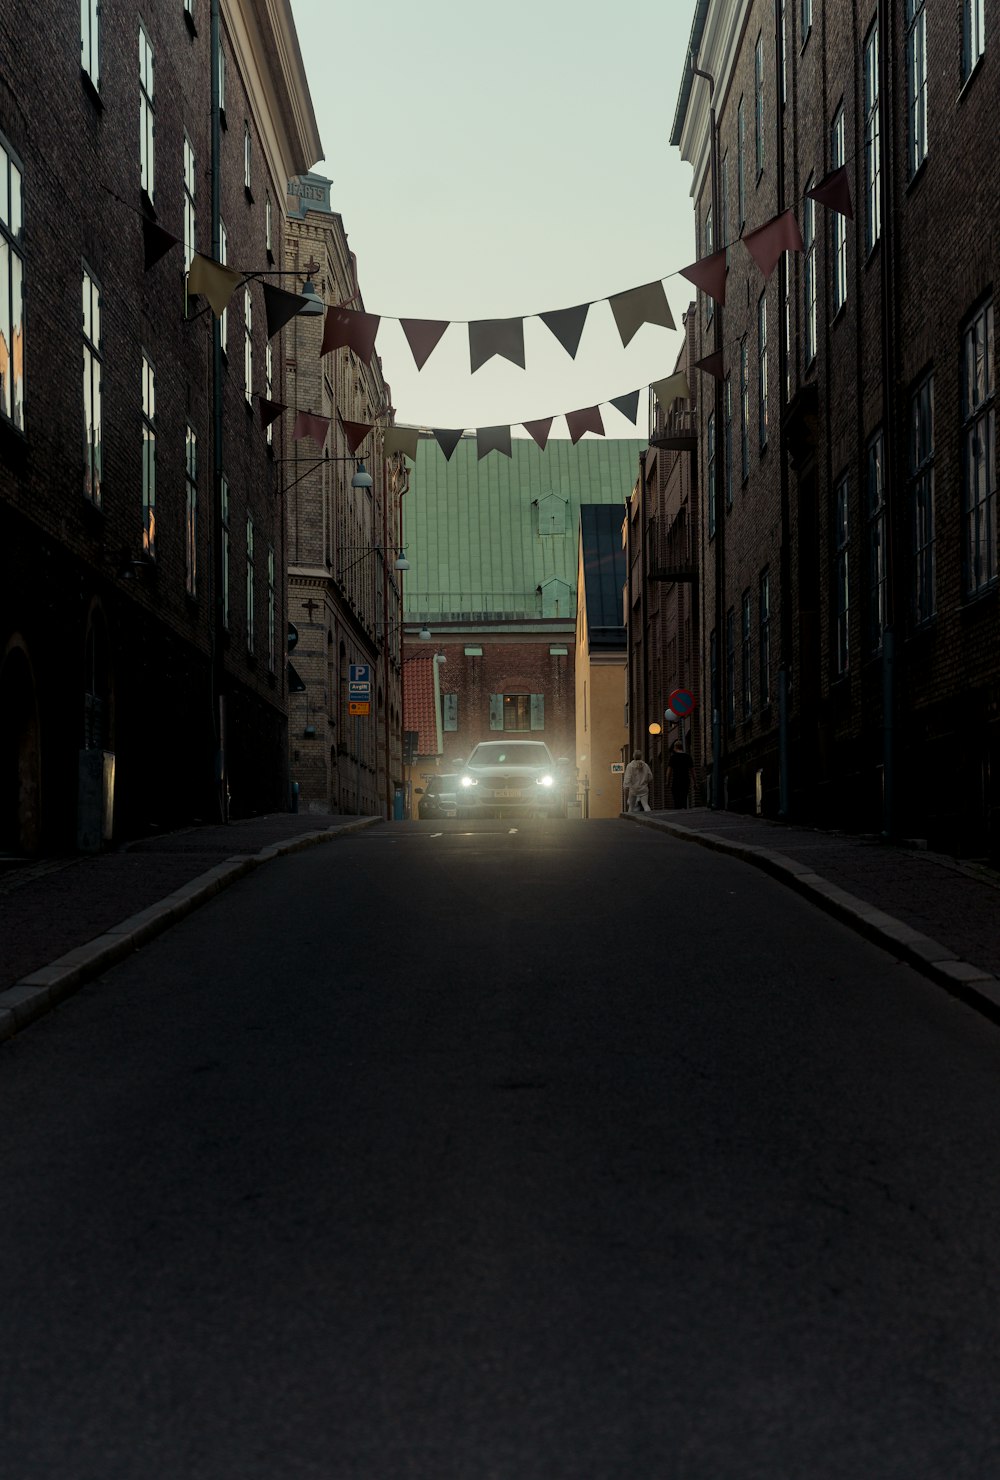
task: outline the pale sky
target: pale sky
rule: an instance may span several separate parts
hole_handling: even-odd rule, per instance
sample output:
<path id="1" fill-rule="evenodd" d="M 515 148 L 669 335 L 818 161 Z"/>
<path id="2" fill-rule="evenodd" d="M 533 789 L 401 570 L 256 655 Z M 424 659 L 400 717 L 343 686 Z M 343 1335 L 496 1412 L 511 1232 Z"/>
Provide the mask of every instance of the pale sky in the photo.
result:
<path id="1" fill-rule="evenodd" d="M 392 316 L 459 320 L 501 318 L 566 308 L 665 277 L 696 258 L 690 170 L 669 140 L 695 0 L 634 0 L 621 10 L 604 0 L 508 0 L 488 12 L 461 0 L 357 0 L 331 7 L 330 0 L 291 0 L 326 158 L 314 167 L 333 180 L 332 200 L 357 256 L 365 310 Z M 679 348 L 679 334 L 646 324 L 624 348 L 606 302 L 592 306 L 575 362 L 537 318 L 525 323 L 525 371 L 496 357 L 471 375 L 465 325 L 451 326 L 419 373 L 398 323 L 382 323 L 377 344 L 400 424 L 458 428 L 522 422 L 608 401 L 670 374 Z M 642 395 L 638 429 L 612 408 L 601 406 L 607 436 L 646 436 L 646 395 Z M 664 285 L 677 326 L 695 289 L 676 277 Z M 555 421 L 552 436 L 566 435 L 564 421 Z"/>

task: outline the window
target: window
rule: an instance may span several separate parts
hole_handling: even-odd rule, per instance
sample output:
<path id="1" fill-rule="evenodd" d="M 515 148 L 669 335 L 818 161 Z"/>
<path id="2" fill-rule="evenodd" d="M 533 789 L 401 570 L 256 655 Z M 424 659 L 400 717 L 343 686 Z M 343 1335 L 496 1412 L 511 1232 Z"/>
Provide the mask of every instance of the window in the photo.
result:
<path id="1" fill-rule="evenodd" d="M 731 374 L 727 374 L 724 393 L 724 414 L 725 418 L 724 433 L 724 457 L 725 501 L 727 510 L 732 508 L 733 500 L 733 442 L 732 429 L 733 407 Z"/>
<path id="2" fill-rule="evenodd" d="M 713 628 L 710 633 L 710 682 L 711 700 L 713 708 L 713 724 L 718 711 L 721 706 L 721 697 L 719 690 L 718 641 L 716 629 Z"/>
<path id="3" fill-rule="evenodd" d="M 965 595 L 975 595 L 997 579 L 996 521 L 996 473 L 994 335 L 994 309 L 991 301 L 976 313 L 963 335 L 962 380 L 963 451 L 962 465 L 963 509 L 965 525 L 964 559 Z"/>
<path id="4" fill-rule="evenodd" d="M 933 374 L 928 374 L 913 392 L 910 405 L 909 454 L 912 547 L 912 613 L 914 624 L 919 626 L 931 620 L 934 613 L 934 471 L 933 467 L 934 439 L 933 417 L 934 413 Z"/>
<path id="5" fill-rule="evenodd" d="M 466 646 L 464 649 L 464 656 L 469 657 L 483 657 L 483 649 L 479 646 Z"/>
<path id="6" fill-rule="evenodd" d="M 768 366 L 767 343 L 767 309 L 765 292 L 759 297 L 757 314 L 758 326 L 758 419 L 759 443 L 761 450 L 766 446 L 768 437 Z"/>
<path id="7" fill-rule="evenodd" d="M 23 225 L 23 174 L 0 138 L 0 415 L 21 431 L 25 430 L 24 401 L 25 380 L 24 365 L 23 258 L 21 248 Z"/>
<path id="8" fill-rule="evenodd" d="M 265 346 L 265 394 L 268 400 L 272 400 L 273 386 L 273 356 L 271 343 L 269 339 Z M 265 433 L 267 445 L 272 447 L 273 441 L 273 425 L 269 423 Z"/>
<path id="9" fill-rule="evenodd" d="M 268 665 L 271 672 L 275 671 L 276 598 L 275 575 L 275 554 L 273 546 L 269 546 L 268 553 L 267 573 L 268 579 Z"/>
<path id="10" fill-rule="evenodd" d="M 729 258 L 729 233 L 728 200 L 729 176 L 728 153 L 721 160 L 720 177 L 720 247 L 726 248 L 726 262 L 728 268 Z"/>
<path id="11" fill-rule="evenodd" d="M 784 390 L 786 403 L 791 399 L 793 387 L 793 372 L 795 361 L 795 352 L 791 329 L 791 295 L 792 261 L 790 252 L 785 252 L 783 270 L 781 277 L 782 307 L 784 330 L 785 358 L 785 385 Z"/>
<path id="12" fill-rule="evenodd" d="M 222 539 L 221 559 L 222 607 L 222 621 L 225 629 L 229 630 L 231 613 L 230 600 L 231 588 L 230 579 L 231 557 L 231 541 L 228 479 L 222 474 L 220 481 L 220 496 Z"/>
<path id="13" fill-rule="evenodd" d="M 771 659 L 770 610 L 770 571 L 766 568 L 759 574 L 759 700 L 762 709 L 768 707 L 771 701 L 770 678 Z"/>
<path id="14" fill-rule="evenodd" d="M 758 181 L 763 171 L 765 159 L 764 120 L 764 63 L 763 36 L 759 33 L 755 47 L 755 156 Z"/>
<path id="15" fill-rule="evenodd" d="M 505 693 L 490 695 L 490 728 L 494 730 L 515 731 L 544 730 L 544 694 Z"/>
<path id="16" fill-rule="evenodd" d="M 563 646 L 549 646 L 549 652 L 550 656 L 556 656 L 563 657 L 568 656 L 568 648 Z"/>
<path id="17" fill-rule="evenodd" d="M 228 234 L 225 224 L 220 217 L 219 226 L 219 260 L 222 265 L 228 265 Z M 223 311 L 219 319 L 220 342 L 223 355 L 227 355 L 228 329 L 228 305 Z"/>
<path id="18" fill-rule="evenodd" d="M 735 612 L 733 608 L 728 609 L 726 621 L 726 705 L 727 725 L 731 729 L 735 726 L 736 718 L 735 662 Z"/>
<path id="19" fill-rule="evenodd" d="M 743 593 L 741 607 L 742 716 L 745 721 L 751 717 L 752 709 L 752 669 L 751 646 L 751 595 L 749 589 Z"/>
<path id="20" fill-rule="evenodd" d="M 866 209 L 865 226 L 866 254 L 871 252 L 879 239 L 881 231 L 880 172 L 879 54 L 878 24 L 873 24 L 864 46 L 865 166 Z"/>
<path id="21" fill-rule="evenodd" d="M 142 483 L 143 550 L 151 559 L 156 557 L 156 536 L 155 499 L 156 487 L 155 370 L 147 354 L 142 352 L 142 414 L 143 436 Z"/>
<path id="22" fill-rule="evenodd" d="M 924 0 L 905 0 L 908 130 L 908 177 L 912 178 L 918 171 L 927 155 L 927 84 L 926 17 Z"/>
<path id="23" fill-rule="evenodd" d="M 100 91 L 100 28 L 101 10 L 99 0 L 81 0 L 81 68 L 96 90 Z"/>
<path id="24" fill-rule="evenodd" d="M 717 517 L 716 500 L 717 496 L 716 475 L 716 433 L 714 413 L 709 413 L 706 420 L 706 491 L 708 534 L 710 540 L 715 537 Z"/>
<path id="25" fill-rule="evenodd" d="M 442 727 L 445 732 L 457 732 L 459 727 L 458 718 L 458 692 L 442 694 Z"/>
<path id="26" fill-rule="evenodd" d="M 155 116 L 154 105 L 154 59 L 153 50 L 145 29 L 140 21 L 139 31 L 140 111 L 140 185 L 151 203 L 154 198 L 155 180 L 154 157 Z"/>
<path id="27" fill-rule="evenodd" d="M 744 483 L 749 477 L 750 470 L 749 433 L 749 370 L 748 347 L 745 335 L 740 343 L 740 402 L 741 424 L 741 463 L 742 479 Z"/>
<path id="28" fill-rule="evenodd" d="M 183 217 L 184 245 L 184 271 L 189 271 L 196 249 L 196 218 L 195 203 L 196 175 L 194 150 L 189 139 L 185 136 L 183 144 Z"/>
<path id="29" fill-rule="evenodd" d="M 246 639 L 248 651 L 253 654 L 255 642 L 255 577 L 254 554 L 254 526 L 252 516 L 248 514 L 246 522 Z"/>
<path id="30" fill-rule="evenodd" d="M 705 256 L 710 256 L 714 251 L 714 237 L 712 208 L 710 204 L 705 212 L 704 230 Z M 704 294 L 705 312 L 705 321 L 706 325 L 712 322 L 714 314 L 714 300 L 710 294 Z"/>
<path id="31" fill-rule="evenodd" d="M 246 194 L 250 195 L 252 184 L 252 142 L 249 124 L 245 122 L 244 149 L 244 182 Z"/>
<path id="32" fill-rule="evenodd" d="M 84 429 L 84 496 L 99 509 L 102 501 L 102 307 L 100 287 L 85 265 L 82 271 L 83 393 Z"/>
<path id="33" fill-rule="evenodd" d="M 833 299 L 834 316 L 840 311 L 847 299 L 847 220 L 841 212 L 831 212 Z M 831 167 L 835 170 L 845 165 L 845 124 L 844 109 L 842 104 L 836 113 L 831 130 Z"/>
<path id="34" fill-rule="evenodd" d="M 245 382 L 245 398 L 248 404 L 252 405 L 253 387 L 253 349 L 252 326 L 252 300 L 249 286 L 244 289 L 244 360 Z"/>
<path id="35" fill-rule="evenodd" d="M 801 19 L 802 41 L 804 45 L 810 33 L 812 24 L 812 0 L 801 0 Z"/>
<path id="36" fill-rule="evenodd" d="M 226 97 L 226 61 L 224 52 L 220 44 L 218 56 L 218 80 L 220 120 L 225 127 Z"/>
<path id="37" fill-rule="evenodd" d="M 815 359 L 817 351 L 817 278 L 815 214 L 815 201 L 807 197 L 803 203 L 803 224 L 802 228 L 804 253 L 803 274 L 803 322 L 804 344 L 804 368 L 808 368 Z M 806 190 L 813 188 L 814 181 L 811 176 Z"/>
<path id="38" fill-rule="evenodd" d="M 884 455 L 883 434 L 881 428 L 869 441 L 867 455 L 867 505 L 866 530 L 868 585 L 867 639 L 869 652 L 875 654 L 881 651 L 883 634 L 887 620 L 886 601 L 887 597 L 886 576 L 886 517 L 884 479 Z"/>
<path id="39" fill-rule="evenodd" d="M 963 81 L 969 77 L 985 51 L 985 0 L 963 0 L 963 18 L 962 73 Z"/>
<path id="40" fill-rule="evenodd" d="M 848 511 L 848 480 L 845 475 L 836 485 L 834 495 L 834 637 L 834 668 L 837 675 L 847 674 L 849 663 L 849 534 Z"/>
<path id="41" fill-rule="evenodd" d="M 745 115 L 744 100 L 741 95 L 738 106 L 737 115 L 737 176 L 738 198 L 738 218 L 739 228 L 741 235 L 746 222 L 745 164 L 744 160 L 745 146 Z"/>
<path id="42" fill-rule="evenodd" d="M 786 103 L 787 81 L 787 31 L 786 0 L 780 0 L 781 48 L 782 64 L 780 101 L 783 109 Z"/>
<path id="43" fill-rule="evenodd" d="M 186 431 L 185 479 L 186 487 L 185 524 L 185 584 L 188 595 L 194 597 L 197 592 L 197 436 L 193 428 L 188 424 Z"/>

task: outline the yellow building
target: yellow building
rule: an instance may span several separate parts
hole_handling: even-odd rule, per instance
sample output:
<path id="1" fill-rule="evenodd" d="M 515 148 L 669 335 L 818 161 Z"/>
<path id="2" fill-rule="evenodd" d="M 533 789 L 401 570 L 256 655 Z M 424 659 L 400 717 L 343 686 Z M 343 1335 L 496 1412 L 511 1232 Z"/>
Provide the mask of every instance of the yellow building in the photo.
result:
<path id="1" fill-rule="evenodd" d="M 627 702 L 627 641 L 623 604 L 625 557 L 622 541 L 623 506 L 611 505 L 581 505 L 579 530 L 575 667 L 577 768 L 586 817 L 616 817 L 622 809 L 622 775 L 612 767 L 622 765 L 628 745 Z"/>

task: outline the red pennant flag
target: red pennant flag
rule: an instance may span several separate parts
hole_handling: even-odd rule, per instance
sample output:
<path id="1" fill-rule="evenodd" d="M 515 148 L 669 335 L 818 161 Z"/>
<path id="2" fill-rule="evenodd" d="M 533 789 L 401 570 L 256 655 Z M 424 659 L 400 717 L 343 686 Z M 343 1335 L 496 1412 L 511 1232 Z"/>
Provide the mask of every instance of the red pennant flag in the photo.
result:
<path id="1" fill-rule="evenodd" d="M 816 186 L 805 192 L 806 196 L 852 220 L 854 216 L 847 167 L 843 166 L 828 175 Z"/>
<path id="2" fill-rule="evenodd" d="M 724 307 L 726 291 L 726 250 L 723 249 L 680 270 L 680 274 Z"/>
<path id="3" fill-rule="evenodd" d="M 449 325 L 449 321 L 436 321 L 417 319 L 401 319 L 400 322 L 412 352 L 417 370 L 421 370 Z"/>
<path id="4" fill-rule="evenodd" d="M 373 428 L 372 424 L 356 422 L 342 419 L 342 424 L 350 453 L 354 454 Z"/>
<path id="5" fill-rule="evenodd" d="M 262 396 L 258 396 L 259 413 L 262 428 L 265 429 L 275 421 L 287 407 L 284 403 L 276 402 Z"/>
<path id="6" fill-rule="evenodd" d="M 695 362 L 693 367 L 720 380 L 725 379 L 724 360 L 723 352 L 719 350 Z"/>
<path id="7" fill-rule="evenodd" d="M 568 429 L 574 446 L 587 430 L 602 436 L 605 434 L 599 408 L 597 405 L 565 414 Z"/>
<path id="8" fill-rule="evenodd" d="M 432 429 L 433 434 L 448 462 L 463 435 L 463 429 Z"/>
<path id="9" fill-rule="evenodd" d="M 293 428 L 293 438 L 297 440 L 306 437 L 312 437 L 322 448 L 325 443 L 330 424 L 330 418 L 304 411 L 299 411 L 296 416 Z"/>
<path id="10" fill-rule="evenodd" d="M 540 449 L 544 452 L 553 421 L 553 416 L 542 419 L 522 423 Z"/>
<path id="11" fill-rule="evenodd" d="M 800 230 L 793 212 L 790 208 L 764 226 L 744 236 L 743 243 L 761 270 L 766 280 L 770 277 L 784 251 L 803 251 L 803 243 Z"/>
<path id="12" fill-rule="evenodd" d="M 374 353 L 376 335 L 380 322 L 379 316 L 331 306 L 327 312 L 322 343 L 320 352 L 321 356 L 337 348 L 346 347 L 353 349 L 366 365 L 370 362 Z"/>

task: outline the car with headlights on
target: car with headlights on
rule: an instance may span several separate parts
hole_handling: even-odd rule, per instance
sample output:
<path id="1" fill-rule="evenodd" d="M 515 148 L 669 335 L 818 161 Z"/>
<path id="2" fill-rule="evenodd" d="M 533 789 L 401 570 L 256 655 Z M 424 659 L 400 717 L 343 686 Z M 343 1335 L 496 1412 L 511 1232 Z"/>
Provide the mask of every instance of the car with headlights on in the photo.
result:
<path id="1" fill-rule="evenodd" d="M 565 770 L 556 764 L 546 744 L 540 741 L 514 740 L 479 742 L 472 751 L 458 777 L 456 797 L 458 818 L 544 815 L 565 817 L 567 803 Z"/>

